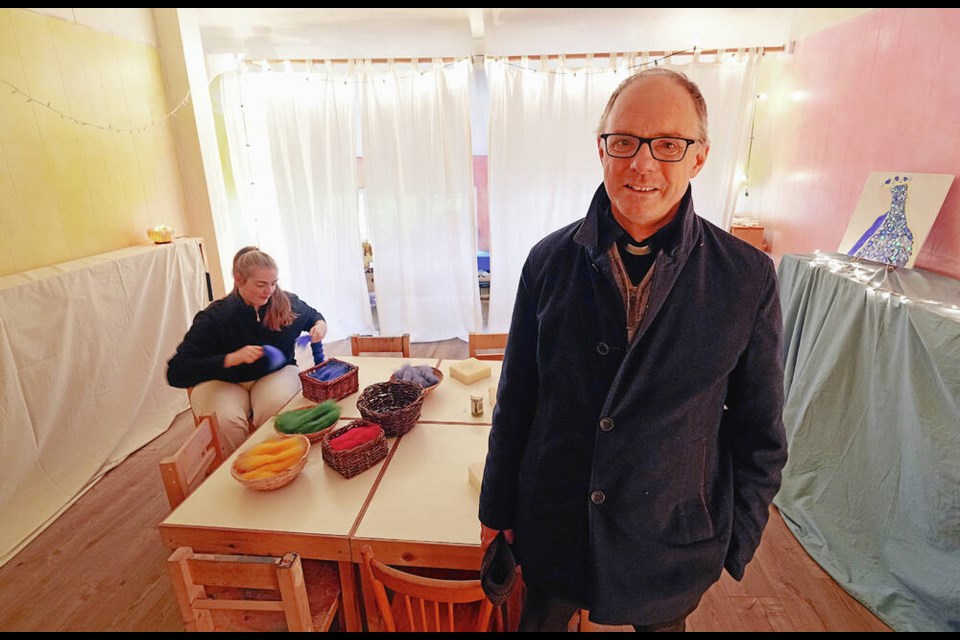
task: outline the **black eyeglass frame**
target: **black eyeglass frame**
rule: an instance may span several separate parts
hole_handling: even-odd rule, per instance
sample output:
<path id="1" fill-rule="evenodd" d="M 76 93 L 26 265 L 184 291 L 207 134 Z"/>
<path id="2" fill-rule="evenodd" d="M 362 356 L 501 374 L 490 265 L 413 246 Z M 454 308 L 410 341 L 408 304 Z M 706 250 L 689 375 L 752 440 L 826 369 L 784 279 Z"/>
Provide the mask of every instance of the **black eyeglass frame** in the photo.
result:
<path id="1" fill-rule="evenodd" d="M 647 144 L 652 157 L 659 162 L 679 162 L 683 160 L 691 145 L 699 142 L 695 139 L 691 139 L 675 136 L 660 136 L 649 138 L 640 137 L 631 134 L 611 132 L 603 134 L 599 136 L 604 142 L 604 148 L 607 154 L 614 158 L 623 159 L 629 159 L 635 157 L 639 152 L 643 145 Z M 687 143 L 681 156 L 676 159 L 663 159 L 657 156 L 653 147 L 652 142 L 660 139 L 681 140 Z M 639 143 L 633 154 L 627 156 L 621 155 L 616 155 L 609 150 L 607 139 L 611 136 L 623 136 L 637 140 Z"/>

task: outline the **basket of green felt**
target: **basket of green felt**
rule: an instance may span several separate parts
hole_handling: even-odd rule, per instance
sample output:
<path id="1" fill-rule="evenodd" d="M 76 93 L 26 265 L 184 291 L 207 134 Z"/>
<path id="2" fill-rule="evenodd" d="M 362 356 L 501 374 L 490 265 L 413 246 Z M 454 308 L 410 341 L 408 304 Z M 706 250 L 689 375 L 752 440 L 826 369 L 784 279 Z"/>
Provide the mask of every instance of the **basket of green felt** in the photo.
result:
<path id="1" fill-rule="evenodd" d="M 329 358 L 320 364 L 299 373 L 304 397 L 318 403 L 328 399 L 339 400 L 357 391 L 359 387 L 357 366 L 334 358 Z"/>

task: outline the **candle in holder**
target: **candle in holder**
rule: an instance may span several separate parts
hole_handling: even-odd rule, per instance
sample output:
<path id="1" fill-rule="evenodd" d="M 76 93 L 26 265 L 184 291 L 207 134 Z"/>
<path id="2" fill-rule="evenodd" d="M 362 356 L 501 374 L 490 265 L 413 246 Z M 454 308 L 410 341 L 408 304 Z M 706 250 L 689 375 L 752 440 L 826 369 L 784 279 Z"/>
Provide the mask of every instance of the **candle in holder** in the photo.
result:
<path id="1" fill-rule="evenodd" d="M 174 233 L 174 229 L 165 225 L 158 225 L 147 230 L 146 232 L 150 240 L 157 244 L 164 244 L 172 242 Z"/>

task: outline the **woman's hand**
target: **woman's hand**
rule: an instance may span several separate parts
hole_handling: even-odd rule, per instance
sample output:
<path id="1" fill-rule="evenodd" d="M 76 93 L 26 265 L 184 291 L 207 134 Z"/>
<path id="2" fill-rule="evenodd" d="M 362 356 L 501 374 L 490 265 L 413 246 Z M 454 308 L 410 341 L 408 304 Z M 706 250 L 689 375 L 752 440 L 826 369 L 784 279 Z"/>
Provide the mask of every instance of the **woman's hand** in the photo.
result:
<path id="1" fill-rule="evenodd" d="M 256 345 L 247 345 L 235 351 L 227 354 L 224 359 L 224 367 L 229 368 L 244 364 L 252 363 L 260 359 L 264 354 L 263 347 Z"/>
<path id="2" fill-rule="evenodd" d="M 327 323 L 323 320 L 319 320 L 311 327 L 309 331 L 311 338 L 311 342 L 322 342 L 327 333 Z"/>

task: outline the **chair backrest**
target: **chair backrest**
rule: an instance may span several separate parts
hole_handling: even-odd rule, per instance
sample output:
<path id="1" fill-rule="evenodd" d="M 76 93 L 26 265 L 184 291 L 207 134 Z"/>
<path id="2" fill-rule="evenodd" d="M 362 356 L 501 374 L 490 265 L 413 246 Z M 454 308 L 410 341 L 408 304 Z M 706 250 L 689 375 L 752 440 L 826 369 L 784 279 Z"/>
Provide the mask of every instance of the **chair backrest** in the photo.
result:
<path id="1" fill-rule="evenodd" d="M 469 335 L 469 356 L 481 360 L 503 360 L 503 353 L 507 343 L 508 333 L 471 333 Z"/>
<path id="2" fill-rule="evenodd" d="M 362 353 L 402 353 L 402 357 L 410 357 L 410 338 L 408 333 L 401 336 L 367 336 L 355 334 L 351 336 L 351 347 L 352 355 L 356 356 Z"/>
<path id="3" fill-rule="evenodd" d="M 180 547 L 168 558 L 167 565 L 186 631 L 281 631 L 285 628 L 290 631 L 328 631 L 336 611 L 340 591 L 334 593 L 333 604 L 322 604 L 322 616 L 311 613 L 318 608 L 310 599 L 301 558 L 297 553 L 286 553 L 282 557 L 264 556 L 206 554 L 195 553 L 190 547 Z"/>
<path id="4" fill-rule="evenodd" d="M 374 559 L 372 550 L 369 545 L 364 545 L 361 550 L 363 562 L 361 569 L 374 594 L 378 611 L 383 619 L 385 630 L 390 632 L 401 631 L 420 632 L 455 631 L 484 632 L 489 630 L 494 607 L 485 594 L 479 580 L 453 580 L 424 577 L 393 568 Z M 503 629 L 500 610 L 496 609 L 495 623 L 498 631 Z M 462 606 L 455 609 L 455 605 L 467 605 L 478 602 L 480 607 L 472 607 L 465 613 Z M 393 593 L 393 600 L 388 596 L 387 589 Z"/>
<path id="5" fill-rule="evenodd" d="M 201 417 L 196 427 L 173 456 L 164 457 L 160 463 L 160 472 L 171 508 L 177 507 L 208 476 L 222 463 L 223 459 L 220 446 L 219 430 L 216 414 Z"/>

